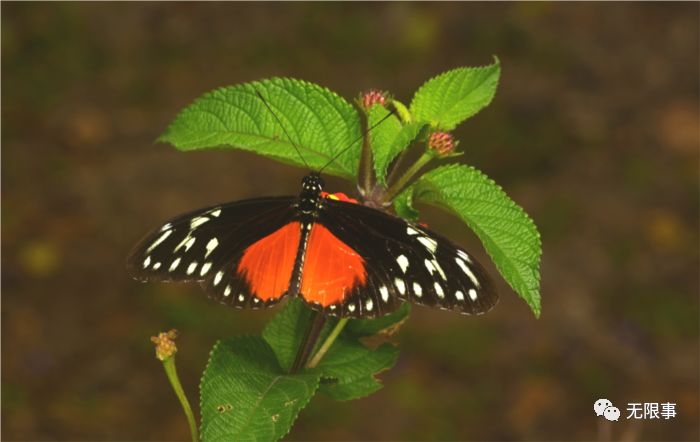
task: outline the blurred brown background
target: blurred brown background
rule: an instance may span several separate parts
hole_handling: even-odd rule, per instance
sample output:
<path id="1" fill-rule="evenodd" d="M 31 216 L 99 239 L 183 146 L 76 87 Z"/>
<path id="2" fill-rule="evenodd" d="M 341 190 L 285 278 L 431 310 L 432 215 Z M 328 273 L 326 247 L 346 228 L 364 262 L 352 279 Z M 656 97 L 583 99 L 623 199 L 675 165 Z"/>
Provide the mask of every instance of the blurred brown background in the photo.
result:
<path id="1" fill-rule="evenodd" d="M 424 80 L 452 67 L 489 64 L 493 53 L 501 57 L 503 76 L 494 103 L 457 130 L 465 160 L 494 178 L 536 221 L 543 236 L 543 315 L 538 321 L 499 277 L 501 302 L 492 313 L 476 319 L 417 307 L 400 336 L 402 355 L 395 369 L 383 374 L 385 388 L 370 398 L 341 404 L 318 396 L 300 416 L 288 440 L 588 440 L 598 438 L 600 419 L 593 416 L 592 403 L 603 396 L 622 409 L 623 418 L 607 427 L 615 440 L 698 440 L 698 395 L 698 4 L 408 3 L 372 4 L 2 3 L 2 433 L 4 440 L 185 440 L 189 437 L 184 417 L 153 352 L 149 337 L 169 327 L 180 329 L 178 364 L 189 398 L 197 403 L 198 377 L 217 338 L 259 331 L 271 313 L 232 311 L 211 303 L 196 286 L 139 284 L 126 276 L 123 263 L 131 245 L 150 229 L 180 212 L 219 202 L 250 197 L 297 193 L 303 171 L 233 150 L 181 153 L 153 142 L 179 110 L 201 94 L 218 87 L 282 74 L 319 83 L 349 98 L 369 86 L 390 90 L 406 103 Z M 477 240 L 454 218 L 427 209 L 427 222 L 469 247 L 496 273 Z M 678 417 L 667 421 L 626 421 L 628 402 L 676 402 Z M 333 190 L 353 191 L 349 184 L 331 179 Z"/>

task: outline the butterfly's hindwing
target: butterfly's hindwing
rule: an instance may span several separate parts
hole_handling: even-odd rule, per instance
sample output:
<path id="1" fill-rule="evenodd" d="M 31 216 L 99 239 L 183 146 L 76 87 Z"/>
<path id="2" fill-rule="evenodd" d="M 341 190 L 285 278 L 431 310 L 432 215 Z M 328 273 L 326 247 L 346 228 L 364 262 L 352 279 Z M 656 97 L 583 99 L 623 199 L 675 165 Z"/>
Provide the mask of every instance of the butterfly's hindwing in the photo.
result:
<path id="1" fill-rule="evenodd" d="M 380 291 L 382 276 L 376 270 L 382 268 L 368 264 L 365 256 L 352 247 L 333 232 L 342 226 L 323 224 L 322 217 L 307 225 L 310 233 L 303 249 L 304 254 L 299 291 L 299 295 L 314 309 L 323 311 L 334 316 L 367 318 L 384 315 L 394 310 L 400 305 L 401 301 L 395 298 L 380 302 Z"/>
<path id="2" fill-rule="evenodd" d="M 282 222 L 275 224 L 276 228 L 272 231 L 261 234 L 251 234 L 252 241 L 247 241 L 246 246 L 228 260 L 214 275 L 202 283 L 208 293 L 213 294 L 215 299 L 225 304 L 239 308 L 249 307 L 253 308 L 268 307 L 276 304 L 287 295 L 292 272 L 295 267 L 300 235 L 300 223 L 292 217 L 286 215 Z"/>
<path id="3" fill-rule="evenodd" d="M 466 314 L 481 314 L 492 308 L 497 302 L 498 298 L 492 282 L 483 268 L 472 256 L 446 238 L 424 227 L 415 225 L 395 216 L 360 205 L 339 201 L 327 200 L 322 208 L 320 218 L 337 235 L 362 255 L 373 275 L 373 286 L 361 287 L 346 301 L 356 305 L 355 310 L 361 310 L 366 297 L 372 296 L 373 305 L 394 307 L 395 298 L 427 306 L 459 311 Z"/>

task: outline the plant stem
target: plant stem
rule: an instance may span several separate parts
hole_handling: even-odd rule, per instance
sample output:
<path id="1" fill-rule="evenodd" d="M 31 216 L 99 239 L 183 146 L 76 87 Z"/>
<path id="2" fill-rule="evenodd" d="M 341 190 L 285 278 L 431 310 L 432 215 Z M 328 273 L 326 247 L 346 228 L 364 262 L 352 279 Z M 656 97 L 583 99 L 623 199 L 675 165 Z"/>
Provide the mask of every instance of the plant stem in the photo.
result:
<path id="1" fill-rule="evenodd" d="M 306 366 L 308 368 L 313 368 L 317 365 L 339 335 L 346 324 L 350 318 L 341 318 L 330 334 L 323 343 L 316 354 L 313 357 Z"/>
<path id="2" fill-rule="evenodd" d="M 422 155 L 393 185 L 386 191 L 386 201 L 392 201 L 395 197 L 404 187 L 420 170 L 424 166 L 434 157 L 430 152 L 426 151 Z"/>
<path id="3" fill-rule="evenodd" d="M 193 442 L 199 442 L 197 425 L 190 405 L 185 394 L 178 377 L 175 364 L 175 357 L 170 357 L 162 361 L 167 377 L 181 404 L 189 425 L 192 439 Z"/>
<path id="4" fill-rule="evenodd" d="M 370 144 L 369 129 L 366 129 L 363 139 L 360 162 L 358 181 L 361 187 L 363 194 L 368 195 L 371 191 L 375 181 L 375 177 L 374 170 L 372 166 L 373 164 L 372 153 Z"/>
<path id="5" fill-rule="evenodd" d="M 300 344 L 293 364 L 290 370 L 290 374 L 295 374 L 304 366 L 317 341 L 326 319 L 326 316 L 316 311 L 312 311 L 310 320 L 304 336 Z"/>
<path id="6" fill-rule="evenodd" d="M 385 182 L 388 187 L 391 183 L 394 182 L 395 177 L 403 162 L 408 152 L 408 149 L 406 149 L 400 153 L 397 158 L 394 164 L 386 178 Z"/>

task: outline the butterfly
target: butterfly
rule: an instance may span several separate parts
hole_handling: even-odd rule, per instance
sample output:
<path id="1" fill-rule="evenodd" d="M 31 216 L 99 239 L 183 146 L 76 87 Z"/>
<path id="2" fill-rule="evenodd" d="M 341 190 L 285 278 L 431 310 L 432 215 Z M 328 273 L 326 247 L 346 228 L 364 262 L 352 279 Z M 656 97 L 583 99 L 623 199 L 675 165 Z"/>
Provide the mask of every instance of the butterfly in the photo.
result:
<path id="1" fill-rule="evenodd" d="M 323 180 L 316 172 L 303 178 L 301 193 L 297 196 L 258 198 L 223 204 L 194 211 L 171 220 L 145 237 L 133 250 L 128 260 L 128 272 L 137 279 L 144 281 L 190 281 L 200 283 L 211 297 L 222 303 L 239 308 L 249 307 L 256 308 L 273 306 L 286 297 L 301 297 L 311 308 L 339 317 L 372 318 L 392 312 L 404 301 L 471 314 L 484 313 L 496 304 L 498 299 L 492 282 L 483 267 L 467 252 L 448 239 L 422 226 L 382 211 L 323 193 Z"/>
<path id="2" fill-rule="evenodd" d="M 222 204 L 193 211 L 170 220 L 146 236 L 132 251 L 127 262 L 128 273 L 140 281 L 178 281 L 199 283 L 211 298 L 235 308 L 258 308 L 274 306 L 285 298 L 298 297 L 313 309 L 337 317 L 372 318 L 390 313 L 406 301 L 425 306 L 456 311 L 467 314 L 481 314 L 492 308 L 498 300 L 494 285 L 482 265 L 470 254 L 450 240 L 420 224 L 410 222 L 381 210 L 365 206 L 341 194 L 331 195 L 324 192 L 324 182 L 319 172 L 311 172 L 303 178 L 301 190 L 297 196 L 258 198 Z"/>

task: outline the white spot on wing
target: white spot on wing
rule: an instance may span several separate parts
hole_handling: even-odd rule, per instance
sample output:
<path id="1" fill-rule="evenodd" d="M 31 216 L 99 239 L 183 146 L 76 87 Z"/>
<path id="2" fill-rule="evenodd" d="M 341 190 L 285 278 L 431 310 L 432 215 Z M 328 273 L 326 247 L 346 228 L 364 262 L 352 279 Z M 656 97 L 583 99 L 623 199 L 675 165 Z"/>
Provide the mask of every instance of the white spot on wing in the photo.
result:
<path id="1" fill-rule="evenodd" d="M 186 275 L 191 275 L 195 270 L 198 265 L 197 261 L 193 261 L 188 267 L 186 273 L 188 274 Z"/>
<path id="2" fill-rule="evenodd" d="M 202 265 L 202 267 L 200 271 L 200 276 L 204 276 L 210 269 L 212 265 L 212 263 L 210 262 L 206 262 L 206 263 Z"/>
<path id="3" fill-rule="evenodd" d="M 396 260 L 401 269 L 403 273 L 406 273 L 407 269 L 409 265 L 409 262 L 406 256 L 402 254 L 396 258 Z"/>
<path id="4" fill-rule="evenodd" d="M 419 231 L 415 229 L 410 226 L 408 226 L 406 232 L 407 230 L 407 234 L 413 236 L 413 235 L 417 235 L 420 233 Z"/>
<path id="5" fill-rule="evenodd" d="M 470 263 L 472 263 L 472 261 L 468 254 L 461 250 L 458 250 L 457 252 L 458 256 Z"/>
<path id="6" fill-rule="evenodd" d="M 468 292 L 469 296 L 473 302 L 474 301 L 477 299 L 477 292 L 475 289 L 470 289 Z"/>
<path id="7" fill-rule="evenodd" d="M 172 234 L 173 230 L 167 230 L 155 241 L 149 247 L 146 251 L 146 253 L 149 253 L 154 249 L 168 237 Z"/>
<path id="8" fill-rule="evenodd" d="M 231 293 L 231 289 L 230 285 L 227 285 L 223 293 L 224 297 L 228 297 Z"/>
<path id="9" fill-rule="evenodd" d="M 412 286 L 415 296 L 420 297 L 422 296 L 423 290 L 422 292 L 422 287 L 419 283 L 415 282 L 414 282 Z"/>
<path id="10" fill-rule="evenodd" d="M 223 277 L 224 273 L 223 271 L 218 271 L 215 276 L 213 283 L 214 286 L 218 285 Z"/>
<path id="11" fill-rule="evenodd" d="M 240 293 L 238 297 L 238 301 L 241 302 L 243 302 L 245 299 L 245 295 L 242 293 Z"/>
<path id="12" fill-rule="evenodd" d="M 367 311 L 372 311 L 373 307 L 373 301 L 370 299 L 369 298 L 366 302 L 365 306 Z"/>
<path id="13" fill-rule="evenodd" d="M 394 278 L 394 283 L 397 288 L 402 295 L 404 295 L 406 291 L 406 287 L 405 283 L 402 279 L 398 278 Z"/>
<path id="14" fill-rule="evenodd" d="M 437 282 L 435 282 L 434 285 L 435 290 L 438 297 L 442 299 L 444 298 L 444 292 L 442 286 Z"/>
<path id="15" fill-rule="evenodd" d="M 439 263 L 435 258 L 434 260 L 433 258 L 432 263 L 439 273 L 444 281 L 447 281 L 447 277 L 444 271 L 441 267 Z"/>
<path id="16" fill-rule="evenodd" d="M 389 298 L 389 292 L 387 287 L 385 286 L 383 286 L 379 288 L 379 291 L 382 299 L 385 303 L 388 302 Z"/>
<path id="17" fill-rule="evenodd" d="M 185 248 L 185 252 L 186 252 L 191 248 L 195 241 L 195 238 L 191 236 L 188 233 L 188 235 L 184 237 L 182 241 L 174 248 L 173 252 L 177 252 L 180 248 L 184 246 Z"/>
<path id="18" fill-rule="evenodd" d="M 464 294 L 460 291 L 459 290 L 455 292 L 455 298 L 459 301 L 463 301 L 464 299 Z"/>
<path id="19" fill-rule="evenodd" d="M 209 221 L 209 218 L 205 216 L 200 216 L 193 218 L 190 222 L 190 230 L 194 230 L 195 229 L 199 226 Z"/>
<path id="20" fill-rule="evenodd" d="M 143 262 L 143 267 L 144 269 L 148 267 L 151 261 L 151 260 L 150 256 L 147 256 Z"/>
<path id="21" fill-rule="evenodd" d="M 348 310 L 351 312 L 354 312 L 356 308 L 357 307 L 353 304 L 351 304 L 348 306 Z"/>
<path id="22" fill-rule="evenodd" d="M 476 277 L 473 273 L 469 267 L 463 260 L 459 258 L 455 258 L 456 263 L 458 264 L 465 274 L 466 274 L 476 287 L 480 287 L 480 284 Z"/>
<path id="23" fill-rule="evenodd" d="M 436 270 L 431 260 L 425 259 L 424 262 L 424 264 L 429 273 L 432 275 L 435 271 Z"/>
<path id="24" fill-rule="evenodd" d="M 213 237 L 215 238 L 210 239 L 206 246 L 206 251 L 205 258 L 207 258 L 210 253 L 217 247 L 219 243 L 217 239 L 218 238 Z"/>
<path id="25" fill-rule="evenodd" d="M 208 213 L 215 217 L 218 217 L 221 213 L 221 209 L 219 208 L 215 208 L 217 209 L 214 209 L 209 212 Z"/>
<path id="26" fill-rule="evenodd" d="M 428 237 L 422 236 L 417 238 L 418 241 L 423 245 L 431 252 L 429 253 L 435 253 L 435 252 L 437 248 L 437 242 L 433 239 Z"/>
<path id="27" fill-rule="evenodd" d="M 167 223 L 159 230 L 162 231 L 169 230 L 172 226 L 172 224 L 171 223 Z"/>
<path id="28" fill-rule="evenodd" d="M 181 257 L 178 257 L 172 262 L 168 270 L 170 271 L 168 272 L 173 272 L 178 266 L 181 260 Z"/>
<path id="29" fill-rule="evenodd" d="M 161 263 L 159 262 L 155 262 L 153 266 L 153 270 L 157 270 L 161 267 Z"/>

